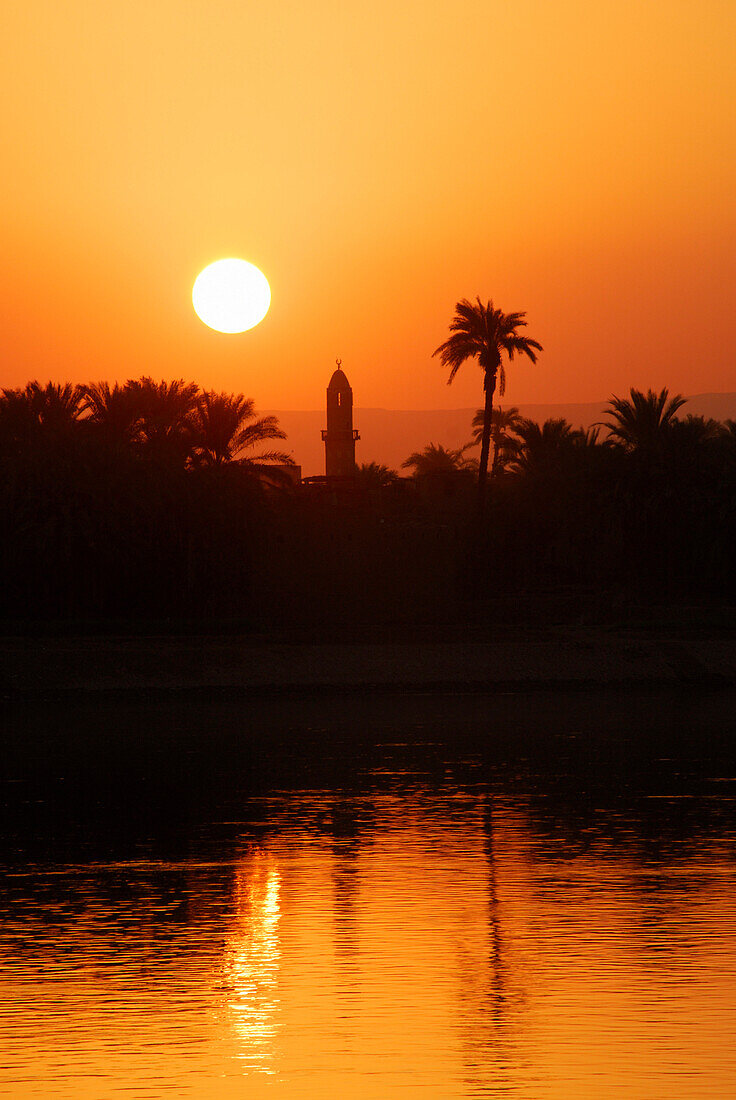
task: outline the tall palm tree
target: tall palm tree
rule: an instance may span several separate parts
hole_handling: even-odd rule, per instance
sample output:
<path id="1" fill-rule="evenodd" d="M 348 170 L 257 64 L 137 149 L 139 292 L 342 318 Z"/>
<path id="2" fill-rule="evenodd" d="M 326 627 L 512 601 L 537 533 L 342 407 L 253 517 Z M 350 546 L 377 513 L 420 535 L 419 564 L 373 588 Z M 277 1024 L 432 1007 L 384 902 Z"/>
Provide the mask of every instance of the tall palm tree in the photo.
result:
<path id="1" fill-rule="evenodd" d="M 433 352 L 434 357 L 438 355 L 442 364 L 450 368 L 449 385 L 460 367 L 468 359 L 476 358 L 483 372 L 485 397 L 484 415 L 478 476 L 478 497 L 479 509 L 482 513 L 485 503 L 494 393 L 498 383 L 500 397 L 505 393 L 505 370 L 502 357 L 505 353 L 511 361 L 517 352 L 536 362 L 536 352 L 542 350 L 541 344 L 517 331 L 526 326 L 525 312 L 505 313 L 495 307 L 490 299 L 485 305 L 478 296 L 475 303 L 464 298 L 457 303 L 455 315 L 450 324 L 451 336 Z"/>
<path id="2" fill-rule="evenodd" d="M 286 434 L 279 426 L 276 416 L 266 416 L 255 420 L 254 401 L 241 394 L 206 392 L 199 397 L 193 416 L 194 465 L 217 467 L 233 462 L 259 473 L 272 464 L 293 465 L 293 458 L 284 452 L 273 450 L 254 455 L 245 454 L 249 449 L 267 441 L 286 439 Z"/>
<path id="3" fill-rule="evenodd" d="M 504 409 L 498 407 L 493 409 L 491 429 L 491 443 L 493 450 L 491 465 L 490 477 L 494 478 L 504 470 L 517 455 L 519 447 L 518 440 L 514 439 L 513 434 L 522 420 L 517 407 L 511 407 Z M 476 411 L 472 424 L 473 431 L 472 446 L 482 444 L 482 439 L 485 414 L 483 408 Z"/>
<path id="4" fill-rule="evenodd" d="M 676 413 L 686 403 L 686 398 L 679 393 L 670 398 L 667 387 L 656 393 L 649 388 L 646 394 L 632 387 L 629 398 L 611 397 L 606 414 L 611 418 L 599 425 L 608 429 L 611 440 L 629 451 L 649 454 L 662 449 L 664 439 L 675 418 Z"/>

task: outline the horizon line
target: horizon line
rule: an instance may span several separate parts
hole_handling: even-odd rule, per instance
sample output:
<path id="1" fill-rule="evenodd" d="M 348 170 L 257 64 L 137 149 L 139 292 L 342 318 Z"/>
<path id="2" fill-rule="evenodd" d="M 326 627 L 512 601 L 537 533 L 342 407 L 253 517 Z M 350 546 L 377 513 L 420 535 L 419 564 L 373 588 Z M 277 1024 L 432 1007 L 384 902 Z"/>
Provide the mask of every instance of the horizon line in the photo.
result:
<path id="1" fill-rule="evenodd" d="M 354 411 L 371 412 L 404 412 L 419 413 L 426 412 L 439 413 L 464 412 L 478 407 L 476 406 L 455 406 L 451 408 L 434 407 L 430 408 L 391 408 L 383 406 L 366 406 L 354 405 Z M 579 407 L 609 403 L 611 397 L 596 400 L 582 401 L 519 401 L 517 406 L 571 407 Z M 708 397 L 736 397 L 736 390 L 732 391 L 706 391 L 684 395 L 686 401 Z M 318 408 L 283 408 L 277 409 L 275 405 L 262 408 L 262 412 L 305 413 L 317 413 L 324 414 L 324 407 Z M 501 402 L 494 402 L 495 407 L 502 407 L 509 404 L 505 399 Z"/>

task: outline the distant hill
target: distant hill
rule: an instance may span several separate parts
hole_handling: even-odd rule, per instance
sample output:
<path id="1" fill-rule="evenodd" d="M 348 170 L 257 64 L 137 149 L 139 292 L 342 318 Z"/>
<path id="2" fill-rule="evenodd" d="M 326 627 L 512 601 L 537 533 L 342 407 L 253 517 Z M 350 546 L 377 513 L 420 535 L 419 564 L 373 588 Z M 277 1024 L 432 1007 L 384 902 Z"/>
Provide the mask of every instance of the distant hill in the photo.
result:
<path id="1" fill-rule="evenodd" d="M 447 410 L 393 410 L 356 408 L 353 423 L 362 436 L 355 449 L 358 462 L 376 461 L 397 469 L 408 455 L 431 442 L 455 449 L 469 440 L 475 408 Z M 296 411 L 264 410 L 277 416 L 288 437 L 286 447 L 300 465 L 304 476 L 324 473 L 324 445 L 321 439 L 321 429 L 326 426 L 325 411 Z M 607 402 L 585 403 L 519 405 L 521 415 L 540 422 L 550 418 L 565 418 L 576 427 L 588 427 L 602 418 Z M 691 395 L 682 412 L 713 417 L 720 420 L 736 419 L 736 392 Z M 501 405 L 507 406 L 511 403 L 504 400 Z"/>

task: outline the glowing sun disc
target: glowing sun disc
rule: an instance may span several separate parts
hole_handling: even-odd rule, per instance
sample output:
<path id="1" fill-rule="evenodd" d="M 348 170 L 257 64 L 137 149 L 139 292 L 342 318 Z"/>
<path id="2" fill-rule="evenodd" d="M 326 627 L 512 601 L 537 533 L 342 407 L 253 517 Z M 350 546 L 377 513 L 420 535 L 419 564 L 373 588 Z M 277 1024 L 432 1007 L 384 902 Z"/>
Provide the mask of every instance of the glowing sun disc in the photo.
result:
<path id="1" fill-rule="evenodd" d="M 194 309 L 200 319 L 211 328 L 224 333 L 239 333 L 253 328 L 264 318 L 270 306 L 271 296 L 270 286 L 265 276 L 255 265 L 239 258 L 226 258 L 214 262 L 202 270 L 195 280 L 192 292 L 192 301 Z"/>

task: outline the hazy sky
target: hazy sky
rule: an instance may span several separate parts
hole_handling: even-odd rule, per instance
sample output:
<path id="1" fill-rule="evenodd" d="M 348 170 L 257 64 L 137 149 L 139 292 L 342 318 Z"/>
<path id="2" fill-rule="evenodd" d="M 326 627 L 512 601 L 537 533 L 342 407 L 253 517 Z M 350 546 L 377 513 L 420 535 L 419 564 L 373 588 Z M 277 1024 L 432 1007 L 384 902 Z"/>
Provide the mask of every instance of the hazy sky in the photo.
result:
<path id="1" fill-rule="evenodd" d="M 523 361 L 509 372 L 509 401 L 595 401 L 634 384 L 697 392 L 735 389 L 736 4 L 731 0 L 416 0 L 62 0 L 5 0 L 0 72 L 2 88 L 2 386 L 40 380 L 178 376 L 253 396 L 261 408 L 318 408 L 338 354 L 362 406 L 434 408 L 473 405 L 480 398 L 480 374 L 469 364 L 450 387 L 432 351 L 444 337 L 457 298 L 479 294 L 506 310 L 527 310 L 530 333 L 546 346 L 538 367 Z M 191 311 L 191 284 L 203 265 L 232 254 L 261 266 L 272 286 L 272 309 L 259 328 L 241 335 L 217 335 Z"/>

